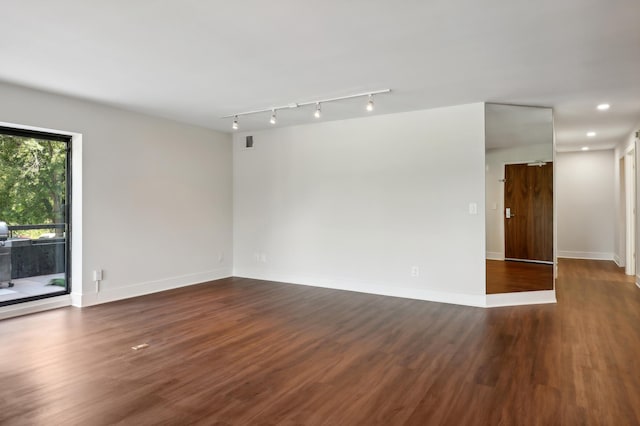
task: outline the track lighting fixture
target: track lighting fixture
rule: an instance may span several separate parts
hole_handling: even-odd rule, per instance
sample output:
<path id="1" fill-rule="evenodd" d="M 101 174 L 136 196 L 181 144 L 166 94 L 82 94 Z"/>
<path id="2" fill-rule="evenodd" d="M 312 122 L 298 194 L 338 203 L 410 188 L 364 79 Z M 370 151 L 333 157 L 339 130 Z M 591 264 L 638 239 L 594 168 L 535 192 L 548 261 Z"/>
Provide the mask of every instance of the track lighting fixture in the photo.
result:
<path id="1" fill-rule="evenodd" d="M 276 114 L 278 110 L 293 109 L 309 105 L 315 105 L 314 117 L 319 119 L 322 114 L 321 104 L 326 103 L 361 97 L 368 97 L 368 101 L 366 105 L 366 110 L 370 112 L 374 110 L 374 101 L 373 96 L 379 94 L 387 94 L 391 92 L 391 89 L 381 89 L 383 90 L 370 91 L 362 93 L 358 93 L 339 97 L 320 99 L 312 101 L 296 103 L 292 103 L 281 106 L 275 106 L 265 109 L 242 112 L 225 116 L 221 118 L 233 118 L 232 129 L 235 130 L 239 129 L 238 120 L 239 116 L 271 112 L 271 116 L 269 122 L 274 126 L 277 122 L 277 118 Z"/>

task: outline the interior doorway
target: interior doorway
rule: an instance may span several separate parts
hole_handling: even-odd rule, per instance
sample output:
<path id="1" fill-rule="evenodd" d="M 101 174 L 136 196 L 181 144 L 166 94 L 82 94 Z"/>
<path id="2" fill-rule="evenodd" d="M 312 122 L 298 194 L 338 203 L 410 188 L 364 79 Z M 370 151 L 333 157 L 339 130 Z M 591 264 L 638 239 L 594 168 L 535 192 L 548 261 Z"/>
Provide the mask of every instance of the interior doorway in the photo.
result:
<path id="1" fill-rule="evenodd" d="M 505 209 L 504 223 L 505 235 L 505 260 L 513 260 L 553 264 L 553 162 L 537 162 L 520 164 L 505 164 L 505 171 L 504 203 Z"/>

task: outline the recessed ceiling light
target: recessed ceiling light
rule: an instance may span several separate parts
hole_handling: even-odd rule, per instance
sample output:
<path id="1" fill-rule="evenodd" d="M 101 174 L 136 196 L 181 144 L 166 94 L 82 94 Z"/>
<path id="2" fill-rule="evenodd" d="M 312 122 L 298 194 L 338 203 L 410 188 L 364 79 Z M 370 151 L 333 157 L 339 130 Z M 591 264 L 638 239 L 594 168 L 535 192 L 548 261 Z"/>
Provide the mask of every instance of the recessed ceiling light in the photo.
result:
<path id="1" fill-rule="evenodd" d="M 588 151 L 589 149 L 589 147 L 587 146 L 585 146 L 580 149 L 583 151 Z"/>
<path id="2" fill-rule="evenodd" d="M 588 137 L 594 137 L 596 136 L 596 132 L 594 131 L 590 131 L 585 135 Z"/>
<path id="3" fill-rule="evenodd" d="M 609 106 L 611 105 L 604 103 L 597 106 L 597 108 L 598 110 L 603 111 L 607 110 L 611 107 Z"/>

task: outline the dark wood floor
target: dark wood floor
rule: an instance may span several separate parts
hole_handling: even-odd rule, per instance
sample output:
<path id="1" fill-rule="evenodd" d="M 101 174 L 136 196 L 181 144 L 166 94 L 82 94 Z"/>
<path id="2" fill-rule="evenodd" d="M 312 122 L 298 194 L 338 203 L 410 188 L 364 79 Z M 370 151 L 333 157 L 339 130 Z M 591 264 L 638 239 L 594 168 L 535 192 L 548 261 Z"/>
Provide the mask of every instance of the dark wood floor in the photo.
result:
<path id="1" fill-rule="evenodd" d="M 559 304 L 483 309 L 240 279 L 232 279 L 84 309 L 66 308 L 0 322 L 0 424 L 111 424 L 296 425 L 404 425 L 631 425 L 640 423 L 640 290 L 610 262 L 561 260 L 557 288 Z M 130 346 L 148 342 L 149 348 L 133 352 Z"/>
<path id="2" fill-rule="evenodd" d="M 487 294 L 509 293 L 514 292 L 549 290 L 553 290 L 553 265 L 527 262 L 486 260 L 486 288 Z"/>

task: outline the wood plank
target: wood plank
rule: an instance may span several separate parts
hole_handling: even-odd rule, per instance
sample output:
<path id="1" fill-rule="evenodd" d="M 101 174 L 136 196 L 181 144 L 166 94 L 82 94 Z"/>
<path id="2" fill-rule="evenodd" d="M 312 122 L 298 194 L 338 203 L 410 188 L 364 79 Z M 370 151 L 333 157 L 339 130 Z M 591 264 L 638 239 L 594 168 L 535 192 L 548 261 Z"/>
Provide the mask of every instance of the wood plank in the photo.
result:
<path id="1" fill-rule="evenodd" d="M 557 288 L 559 304 L 483 309 L 236 278 L 228 279 L 83 309 L 68 308 L 0 321 L 0 424 L 197 424 L 216 425 L 257 424 L 285 425 L 356 424 L 376 425 L 429 424 L 640 424 L 640 376 L 636 368 L 640 345 L 640 291 L 612 262 L 560 260 Z M 130 346 L 148 342 L 149 348 L 133 351 Z"/>

